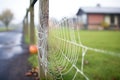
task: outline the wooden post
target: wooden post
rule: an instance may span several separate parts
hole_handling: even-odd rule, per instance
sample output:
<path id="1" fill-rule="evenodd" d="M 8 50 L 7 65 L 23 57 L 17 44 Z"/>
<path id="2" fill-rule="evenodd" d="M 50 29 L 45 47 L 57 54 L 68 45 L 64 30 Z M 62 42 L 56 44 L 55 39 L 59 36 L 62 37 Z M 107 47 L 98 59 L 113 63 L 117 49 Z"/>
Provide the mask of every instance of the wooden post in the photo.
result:
<path id="1" fill-rule="evenodd" d="M 39 18 L 40 22 L 39 20 L 40 25 L 38 29 L 38 32 L 40 32 L 39 35 L 39 39 L 40 37 L 44 39 L 45 40 L 41 40 L 37 43 L 40 43 L 37 45 L 42 47 L 43 44 L 45 47 L 44 49 L 39 49 L 39 54 L 38 55 L 40 59 L 39 60 L 40 77 L 40 80 L 47 80 L 48 77 L 47 72 L 47 61 L 46 63 L 47 59 L 47 46 L 48 48 L 47 44 L 47 40 L 46 36 L 48 32 L 48 26 L 49 12 L 49 0 L 39 0 L 39 16 L 40 20 Z"/>
<path id="2" fill-rule="evenodd" d="M 27 11 L 26 18 L 26 38 L 30 39 L 29 38 L 29 34 L 30 36 L 29 31 L 28 19 L 28 13 Z"/>
<path id="3" fill-rule="evenodd" d="M 34 5 L 32 6 L 30 6 L 30 44 L 35 44 L 35 32 L 34 19 Z M 30 0 L 30 4 L 31 4 L 33 0 Z"/>
<path id="4" fill-rule="evenodd" d="M 25 42 L 25 18 L 23 21 L 23 38 Z"/>

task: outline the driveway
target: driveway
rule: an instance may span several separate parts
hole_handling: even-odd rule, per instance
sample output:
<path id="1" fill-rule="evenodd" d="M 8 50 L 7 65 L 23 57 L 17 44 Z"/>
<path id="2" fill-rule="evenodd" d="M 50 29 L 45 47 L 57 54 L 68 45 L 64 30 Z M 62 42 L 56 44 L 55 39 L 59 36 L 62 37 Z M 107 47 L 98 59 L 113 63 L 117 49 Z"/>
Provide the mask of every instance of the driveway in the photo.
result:
<path id="1" fill-rule="evenodd" d="M 24 75 L 25 73 L 26 72 L 27 72 L 30 67 L 30 66 L 27 60 L 28 60 L 29 55 L 28 48 L 28 47 L 23 44 L 22 43 L 22 30 L 20 29 L 15 30 L 10 32 L 0 32 L 0 80 L 31 80 L 31 78 L 29 78 Z"/>

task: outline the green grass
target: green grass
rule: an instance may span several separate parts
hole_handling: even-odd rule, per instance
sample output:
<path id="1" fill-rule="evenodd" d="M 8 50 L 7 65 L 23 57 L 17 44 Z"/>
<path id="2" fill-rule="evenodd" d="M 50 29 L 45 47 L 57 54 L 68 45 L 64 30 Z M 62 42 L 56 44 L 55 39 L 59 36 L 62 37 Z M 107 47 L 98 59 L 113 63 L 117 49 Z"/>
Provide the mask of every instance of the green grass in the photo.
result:
<path id="1" fill-rule="evenodd" d="M 120 31 L 80 31 L 81 42 L 85 45 L 90 47 L 97 48 L 101 49 L 115 52 L 119 52 L 120 54 L 120 44 L 119 46 L 120 42 Z"/>
<path id="2" fill-rule="evenodd" d="M 7 31 L 6 27 L 0 27 L 0 32 L 4 32 Z M 13 28 L 9 28 L 8 32 L 9 31 L 14 29 Z"/>
<path id="3" fill-rule="evenodd" d="M 28 60 L 32 66 L 33 67 L 37 67 L 38 65 L 38 58 L 37 54 L 31 54 L 29 58 L 28 59 Z"/>
<path id="4" fill-rule="evenodd" d="M 6 31 L 6 28 L 2 27 L 0 28 L 0 32 Z"/>
<path id="5" fill-rule="evenodd" d="M 26 44 L 30 44 L 30 33 L 26 34 L 23 35 L 25 36 L 24 40 Z M 37 38 L 38 40 L 36 33 L 38 33 L 36 27 L 35 28 L 35 36 L 34 34 L 35 38 L 35 42 L 36 41 L 34 44 L 38 43 L 37 42 Z"/>
<path id="6" fill-rule="evenodd" d="M 87 65 L 85 65 L 84 69 L 86 74 L 88 75 L 91 80 L 98 80 L 96 79 L 105 80 L 119 80 L 120 78 L 120 57 L 114 56 L 112 56 L 108 54 L 104 54 L 92 51 L 88 51 L 85 57 L 86 58 L 84 59 L 89 61 L 89 64 Z M 82 31 L 80 32 L 81 38 L 81 42 L 85 45 L 91 47 L 105 50 L 115 52 L 117 53 L 115 54 L 120 53 L 120 32 L 118 31 Z"/>
<path id="7" fill-rule="evenodd" d="M 30 40 L 27 34 L 25 37 L 25 39 L 24 39 L 26 44 L 30 44 Z"/>
<path id="8" fill-rule="evenodd" d="M 29 63 L 33 66 L 31 67 L 37 67 L 38 65 L 38 57 L 37 53 L 35 54 L 31 54 L 29 58 L 28 59 Z M 30 39 L 28 35 L 25 35 L 25 39 L 24 39 L 26 44 L 30 45 Z M 37 44 L 37 36 L 35 34 L 35 38 Z M 35 33 L 37 33 L 37 29 L 35 27 Z"/>

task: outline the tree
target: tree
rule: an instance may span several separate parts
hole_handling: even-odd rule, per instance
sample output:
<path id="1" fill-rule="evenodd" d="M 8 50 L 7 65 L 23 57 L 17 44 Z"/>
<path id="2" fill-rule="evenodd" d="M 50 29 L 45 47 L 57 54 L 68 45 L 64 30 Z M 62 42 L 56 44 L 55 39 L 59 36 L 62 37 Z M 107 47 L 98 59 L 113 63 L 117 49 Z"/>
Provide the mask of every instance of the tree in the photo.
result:
<path id="1" fill-rule="evenodd" d="M 13 12 L 12 14 L 11 10 L 7 9 L 8 10 L 3 11 L 1 15 L 0 16 L 0 21 L 3 22 L 6 27 L 7 31 L 8 30 L 8 26 L 12 20 L 13 18 Z"/>

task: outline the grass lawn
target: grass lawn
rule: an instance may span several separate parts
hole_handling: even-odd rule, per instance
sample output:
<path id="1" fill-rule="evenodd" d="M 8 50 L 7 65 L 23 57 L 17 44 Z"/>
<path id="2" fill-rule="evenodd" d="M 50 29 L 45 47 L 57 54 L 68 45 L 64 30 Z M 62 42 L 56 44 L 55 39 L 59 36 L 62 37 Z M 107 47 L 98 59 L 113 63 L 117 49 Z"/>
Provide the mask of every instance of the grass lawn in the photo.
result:
<path id="1" fill-rule="evenodd" d="M 0 32 L 6 32 L 7 31 L 6 27 L 0 27 Z M 9 31 L 16 29 L 17 28 L 9 27 L 8 30 Z"/>
<path id="2" fill-rule="evenodd" d="M 0 27 L 0 32 L 7 31 L 5 27 Z"/>
<path id="3" fill-rule="evenodd" d="M 85 56 L 85 61 L 88 63 L 84 64 L 84 72 L 89 79 L 92 80 L 120 80 L 120 56 L 113 56 L 108 54 L 104 54 L 100 52 L 98 52 L 87 50 L 87 52 Z M 114 52 L 114 54 L 120 54 L 120 31 L 89 31 L 85 30 L 87 31 L 79 31 L 80 36 L 82 44 L 89 47 L 95 48 L 112 52 Z M 74 54 L 75 50 L 77 48 L 79 52 L 76 52 L 80 54 L 76 65 L 80 70 L 81 66 L 81 58 L 82 60 L 81 48 L 78 48 L 72 45 L 69 45 L 68 43 L 68 48 L 65 48 L 64 45 L 65 42 L 57 42 L 57 40 L 53 40 L 51 44 L 48 46 L 52 47 L 49 54 L 52 53 L 56 53 L 50 58 L 55 58 L 55 56 L 60 56 L 58 55 L 61 54 L 56 48 L 56 44 L 58 46 L 60 45 L 61 47 L 59 48 L 65 51 L 63 52 L 69 52 L 68 55 L 72 50 Z M 74 68 L 67 73 L 67 74 L 63 76 L 64 80 L 71 80 L 75 74 L 76 72 L 76 70 Z M 58 57 L 59 58 L 53 60 L 58 60 L 57 63 L 50 63 L 54 65 L 50 65 L 51 67 L 55 66 L 58 62 L 62 62 L 63 65 L 64 61 L 64 56 L 62 59 Z M 85 79 L 82 75 L 78 73 L 76 76 L 75 80 L 85 80 Z M 56 54 L 57 52 L 59 54 L 57 55 Z M 69 66 L 71 66 L 70 64 Z"/>
<path id="4" fill-rule="evenodd" d="M 120 53 L 120 44 L 119 46 L 120 42 L 120 31 L 80 31 L 81 42 L 85 45 L 91 47 L 105 50 L 112 51 L 118 53 L 116 52 Z"/>
<path id="5" fill-rule="evenodd" d="M 84 67 L 85 72 L 91 80 L 120 80 L 120 56 L 119 57 L 115 56 L 112 56 L 108 54 L 103 54 L 92 51 L 88 51 L 85 57 L 85 60 L 88 60 L 89 64 Z M 118 53 L 120 54 L 120 32 L 118 31 L 82 31 L 80 32 L 81 38 L 81 42 L 85 45 L 91 47 L 100 49 L 114 52 L 117 54 Z"/>

